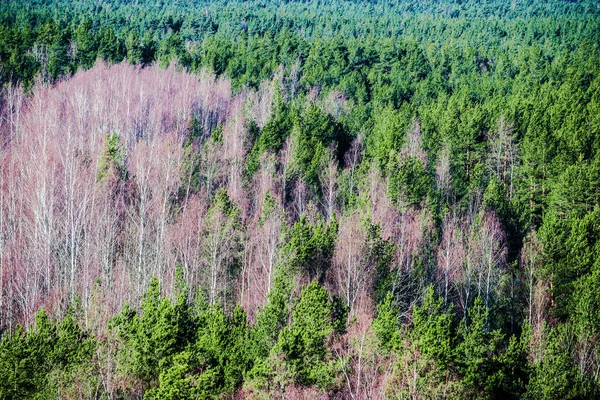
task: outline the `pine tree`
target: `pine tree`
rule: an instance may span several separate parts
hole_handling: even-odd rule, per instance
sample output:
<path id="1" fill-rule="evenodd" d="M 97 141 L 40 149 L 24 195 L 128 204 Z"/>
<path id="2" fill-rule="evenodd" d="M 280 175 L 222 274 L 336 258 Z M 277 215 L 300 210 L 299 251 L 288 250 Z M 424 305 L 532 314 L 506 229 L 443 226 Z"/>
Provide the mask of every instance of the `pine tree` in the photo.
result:
<path id="1" fill-rule="evenodd" d="M 463 319 L 459 333 L 460 342 L 457 348 L 457 362 L 462 379 L 463 388 L 465 395 L 477 398 L 490 398 L 499 385 L 502 379 L 502 370 L 499 363 L 499 347 L 502 339 L 502 335 L 499 330 L 493 330 L 487 325 L 488 313 L 481 298 L 477 297 L 473 305 L 468 309 L 468 320 Z"/>
<path id="2" fill-rule="evenodd" d="M 123 57 L 120 40 L 116 36 L 114 31 L 112 27 L 108 26 L 101 31 L 100 35 L 100 39 L 98 49 L 98 54 L 105 60 L 111 63 L 114 63 L 122 61 Z"/>
<path id="3" fill-rule="evenodd" d="M 568 325 L 562 324 L 551 330 L 549 336 L 545 341 L 545 347 L 542 359 L 534 363 L 533 368 L 524 398 L 529 399 L 571 399 L 584 398 L 582 390 L 582 383 L 581 376 L 578 372 L 571 357 L 571 353 L 574 349 L 574 340 L 572 328 Z"/>
<path id="4" fill-rule="evenodd" d="M 150 386 L 155 384 L 161 371 L 169 365 L 177 347 L 178 330 L 177 318 L 169 298 L 160 299 L 160 289 L 158 279 L 153 277 L 147 291 L 143 296 L 140 315 L 127 306 L 113 321 L 113 325 L 124 342 L 124 346 L 120 355 L 120 362 L 126 371 L 130 372 L 135 376 L 140 379 L 144 386 Z"/>
<path id="5" fill-rule="evenodd" d="M 332 378 L 327 365 L 328 352 L 326 340 L 333 331 L 331 323 L 331 307 L 326 290 L 315 281 L 304 287 L 292 313 L 292 321 L 290 325 L 282 330 L 277 347 L 283 354 L 294 375 L 295 381 L 302 385 L 311 385 L 316 384 L 322 387 L 327 386 Z"/>
<path id="6" fill-rule="evenodd" d="M 399 339 L 399 334 L 398 311 L 394 305 L 393 295 L 389 291 L 384 300 L 377 305 L 377 315 L 373 323 L 373 329 L 379 339 L 380 345 L 385 351 L 389 352 L 396 346 Z"/>
<path id="7" fill-rule="evenodd" d="M 436 361 L 442 369 L 447 368 L 454 358 L 454 348 L 452 326 L 453 315 L 450 310 L 446 309 L 443 304 L 444 302 L 442 297 L 437 297 L 431 284 L 426 291 L 422 307 L 415 307 L 412 314 L 413 321 L 412 340 L 416 343 L 424 357 L 430 358 Z"/>
<path id="8" fill-rule="evenodd" d="M 84 20 L 77 28 L 75 31 L 75 40 L 77 47 L 77 61 L 79 65 L 86 69 L 91 68 L 96 60 L 97 50 L 96 38 L 92 30 L 92 26 L 90 20 Z"/>
<path id="9" fill-rule="evenodd" d="M 263 309 L 259 312 L 256 323 L 253 326 L 251 331 L 252 343 L 252 352 L 254 360 L 258 361 L 266 358 L 277 342 L 280 332 L 287 323 L 292 289 L 292 280 L 288 273 L 284 267 L 279 267 L 276 273 L 273 286 L 271 290 L 268 294 L 268 300 Z"/>

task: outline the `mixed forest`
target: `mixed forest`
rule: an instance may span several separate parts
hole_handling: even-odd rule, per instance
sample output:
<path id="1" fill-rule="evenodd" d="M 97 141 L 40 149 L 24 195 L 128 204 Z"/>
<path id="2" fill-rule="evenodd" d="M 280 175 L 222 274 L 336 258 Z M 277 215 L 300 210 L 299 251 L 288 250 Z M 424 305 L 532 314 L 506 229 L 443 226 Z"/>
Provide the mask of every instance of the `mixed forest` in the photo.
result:
<path id="1" fill-rule="evenodd" d="M 588 0 L 422 0 L 232 0 L 0 0 L 0 399 L 438 399 L 590 399 L 600 397 L 600 2 Z"/>

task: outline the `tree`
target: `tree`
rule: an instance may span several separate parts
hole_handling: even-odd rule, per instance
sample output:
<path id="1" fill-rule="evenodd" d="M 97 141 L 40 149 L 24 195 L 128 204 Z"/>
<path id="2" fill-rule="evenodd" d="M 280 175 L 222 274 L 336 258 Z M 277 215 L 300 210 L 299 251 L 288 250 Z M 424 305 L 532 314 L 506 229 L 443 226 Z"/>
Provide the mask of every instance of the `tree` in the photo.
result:
<path id="1" fill-rule="evenodd" d="M 247 235 L 248 241 L 245 249 L 246 255 L 244 265 L 243 279 L 246 282 L 241 294 L 241 301 L 250 308 L 250 313 L 257 307 L 264 305 L 273 286 L 278 267 L 283 262 L 282 250 L 283 246 L 282 238 L 285 228 L 283 224 L 285 215 L 273 196 L 267 191 L 257 211 L 260 215 L 257 222 L 251 221 L 247 227 Z"/>
<path id="2" fill-rule="evenodd" d="M 127 36 L 125 40 L 126 57 L 128 62 L 132 64 L 136 64 L 141 62 L 143 57 L 142 50 L 140 47 L 140 39 L 138 34 L 135 30 L 131 30 Z"/>
<path id="3" fill-rule="evenodd" d="M 184 47 L 183 39 L 181 37 L 180 33 L 170 30 L 161 42 L 156 53 L 158 59 L 161 67 L 167 67 L 175 60 L 183 66 L 188 66 L 190 62 L 188 55 Z"/>
<path id="4" fill-rule="evenodd" d="M 582 397 L 582 388 L 581 375 L 577 373 L 576 367 L 572 361 L 571 354 L 573 350 L 574 340 L 573 332 L 568 325 L 560 325 L 556 328 L 551 330 L 549 337 L 545 342 L 545 347 L 542 359 L 534 363 L 533 369 L 527 389 L 524 398 L 531 398 L 542 399 L 561 398 L 568 399 Z"/>
<path id="5" fill-rule="evenodd" d="M 327 365 L 328 352 L 326 344 L 326 340 L 333 331 L 331 324 L 331 306 L 328 299 L 328 292 L 315 281 L 303 288 L 297 303 L 292 312 L 292 321 L 289 327 L 285 327 L 281 332 L 277 346 L 278 350 L 282 352 L 293 373 L 295 381 L 299 384 L 304 385 L 316 384 L 322 387 L 326 387 L 332 378 Z"/>
<path id="6" fill-rule="evenodd" d="M 184 350 L 174 355 L 172 363 L 161 370 L 158 385 L 147 392 L 146 396 L 150 398 L 163 399 L 178 399 L 184 397 L 213 398 L 228 393 L 233 393 L 241 384 L 243 376 L 252 366 L 248 353 L 249 332 L 245 314 L 239 306 L 235 308 L 231 317 L 227 317 L 219 305 L 203 307 L 196 316 L 198 329 L 196 333 L 196 339 L 189 342 Z"/>
<path id="7" fill-rule="evenodd" d="M 266 122 L 257 141 L 255 142 L 247 160 L 246 169 L 251 176 L 258 168 L 258 162 L 262 153 L 268 150 L 280 150 L 291 131 L 293 114 L 291 113 L 290 109 L 283 96 L 282 89 L 278 83 L 274 83 L 272 96 L 270 117 Z"/>
<path id="8" fill-rule="evenodd" d="M 297 143 L 293 159 L 297 174 L 307 185 L 311 189 L 319 191 L 319 178 L 322 169 L 326 168 L 332 164 L 332 162 L 328 148 L 339 135 L 339 129 L 332 117 L 326 114 L 317 107 L 314 103 L 310 103 L 306 110 L 300 115 L 297 121 L 293 132 Z M 333 194 L 333 187 L 328 187 L 329 194 Z"/>
<path id="9" fill-rule="evenodd" d="M 75 39 L 77 59 L 77 63 L 86 69 L 92 67 L 96 59 L 97 53 L 97 46 L 96 39 L 92 31 L 91 21 L 87 20 L 83 20 L 75 31 Z"/>
<path id="10" fill-rule="evenodd" d="M 25 332 L 20 326 L 12 336 L 5 335 L 0 343 L 0 376 L 3 380 L 0 384 L 0 396 L 10 398 L 17 397 L 40 398 L 54 397 L 58 393 L 86 396 L 92 395 L 94 384 L 92 360 L 95 345 L 95 341 L 82 331 L 74 319 L 74 310 L 72 306 L 62 321 L 55 323 L 50 320 L 48 315 L 43 308 L 36 315 L 36 321 L 35 328 Z M 90 379 L 84 384 L 82 379 Z"/>
<path id="11" fill-rule="evenodd" d="M 453 372 L 455 357 L 455 339 L 452 327 L 453 316 L 451 310 L 444 305 L 443 299 L 435 294 L 433 287 L 430 285 L 426 290 L 425 297 L 421 306 L 415 306 L 412 311 L 412 330 L 408 331 L 397 340 L 397 358 L 395 364 L 394 376 L 390 390 L 394 395 L 401 396 L 451 397 L 457 395 L 456 388 L 456 377 Z"/>
<path id="12" fill-rule="evenodd" d="M 451 299 L 452 294 L 450 291 L 460 272 L 461 267 L 464 260 L 464 251 L 463 234 L 460 230 L 457 216 L 453 210 L 450 215 L 446 216 L 442 223 L 442 240 L 438 249 L 437 262 L 438 260 L 439 286 L 443 294 L 444 304 L 448 304 Z"/>
<path id="13" fill-rule="evenodd" d="M 544 313 L 547 306 L 543 301 L 543 294 L 539 292 L 543 289 L 543 282 L 540 278 L 541 273 L 540 269 L 542 260 L 542 246 L 535 231 L 531 231 L 527 235 L 521 252 L 521 256 L 520 260 L 524 275 L 527 292 L 528 316 L 527 320 L 530 326 L 537 327 L 544 321 Z"/>
<path id="14" fill-rule="evenodd" d="M 492 173 L 505 183 L 509 188 L 509 199 L 513 197 L 514 193 L 514 183 L 515 171 L 518 158 L 518 150 L 514 135 L 514 129 L 504 116 L 499 119 L 497 129 L 492 130 L 488 138 L 490 146 L 490 157 L 489 162 Z"/>
<path id="15" fill-rule="evenodd" d="M 431 180 L 421 160 L 414 157 L 408 156 L 407 158 L 399 157 L 390 161 L 389 173 L 390 177 L 389 189 L 389 196 L 401 207 L 403 207 L 420 204 L 431 188 Z"/>
<path id="16" fill-rule="evenodd" d="M 376 248 L 379 244 L 376 238 L 369 237 L 369 223 L 361 220 L 357 210 L 348 215 L 341 218 L 340 225 L 334 255 L 333 269 L 331 273 L 333 282 L 337 282 L 337 288 L 346 306 L 350 309 L 349 318 L 360 312 L 360 302 L 365 300 L 373 286 L 373 280 L 380 258 Z"/>
<path id="17" fill-rule="evenodd" d="M 182 151 L 180 144 L 174 137 L 165 137 L 151 140 L 143 140 L 137 143 L 132 153 L 129 157 L 129 167 L 132 177 L 130 201 L 132 206 L 127 208 L 129 219 L 125 256 L 128 262 L 135 267 L 135 272 L 137 276 L 138 293 L 140 293 L 148 280 L 149 276 L 156 275 L 161 277 L 165 276 L 165 263 L 167 255 L 165 251 L 167 227 L 171 219 L 171 199 L 182 181 L 180 176 Z"/>
<path id="18" fill-rule="evenodd" d="M 355 175 L 358 168 L 363 155 L 364 149 L 364 139 L 363 134 L 359 134 L 352 142 L 350 149 L 346 153 L 344 157 L 345 165 L 348 170 L 349 168 L 349 179 L 348 196 L 354 196 L 354 193 L 356 185 L 356 179 Z"/>
<path id="19" fill-rule="evenodd" d="M 337 218 L 333 218 L 326 226 L 323 222 L 318 222 L 314 225 L 309 222 L 305 216 L 302 216 L 299 221 L 294 224 L 290 236 L 284 250 L 291 256 L 290 265 L 293 271 L 298 272 L 306 273 L 311 280 L 314 279 L 321 281 L 325 278 L 327 270 L 330 268 L 338 227 Z"/>
<path id="20" fill-rule="evenodd" d="M 502 367 L 503 381 L 499 392 L 502 395 L 517 398 L 524 395 L 531 373 L 531 363 L 529 349 L 532 338 L 531 326 L 525 322 L 519 338 L 515 335 L 511 336 L 505 350 L 500 354 L 499 361 Z"/>
<path id="21" fill-rule="evenodd" d="M 137 393 L 154 385 L 159 377 L 160 371 L 172 364 L 172 358 L 177 349 L 178 326 L 176 316 L 172 305 L 168 298 L 160 299 L 160 289 L 158 279 L 153 277 L 143 299 L 140 314 L 126 305 L 121 313 L 113 319 L 112 325 L 123 342 L 124 347 L 121 352 L 119 360 L 125 372 L 133 374 L 139 381 L 135 388 Z"/>
<path id="22" fill-rule="evenodd" d="M 207 270 L 207 283 L 209 298 L 209 304 L 213 305 L 220 301 L 225 302 L 228 297 L 228 286 L 237 269 L 238 255 L 240 249 L 241 231 L 240 233 L 238 210 L 236 206 L 232 204 L 225 190 L 221 190 L 216 195 L 212 206 L 207 213 L 205 220 L 204 247 L 203 252 Z"/>
<path id="23" fill-rule="evenodd" d="M 289 306 L 291 302 L 292 286 L 291 278 L 285 268 L 279 268 L 275 277 L 273 288 L 268 292 L 268 300 L 264 307 L 258 312 L 257 321 L 253 326 L 251 331 L 252 345 L 252 354 L 257 363 L 257 367 L 262 365 L 257 362 L 266 359 L 270 352 L 277 342 L 280 332 L 287 323 L 290 310 Z"/>
<path id="24" fill-rule="evenodd" d="M 325 211 L 326 221 L 330 220 L 333 214 L 337 209 L 338 170 L 336 161 L 331 153 L 326 157 L 320 173 L 319 178 L 321 185 L 321 190 L 323 194 L 323 202 Z"/>
<path id="25" fill-rule="evenodd" d="M 440 153 L 438 161 L 436 165 L 436 186 L 440 193 L 445 199 L 447 204 L 450 202 L 450 197 L 452 193 L 451 177 L 450 172 L 450 156 L 448 147 L 443 147 Z"/>
<path id="26" fill-rule="evenodd" d="M 399 334 L 398 329 L 399 325 L 398 320 L 398 311 L 393 303 L 393 296 L 389 291 L 384 300 L 377 305 L 377 314 L 375 319 L 373 322 L 373 329 L 379 340 L 381 347 L 387 351 L 391 351 L 396 346 L 398 338 L 397 335 Z"/>
<path id="27" fill-rule="evenodd" d="M 98 180 L 101 181 L 108 175 L 115 174 L 120 179 L 126 178 L 127 170 L 124 162 L 125 154 L 125 149 L 116 133 L 111 135 L 107 134 L 103 146 L 102 153 L 98 160 Z"/>
<path id="28" fill-rule="evenodd" d="M 429 285 L 426 291 L 422 307 L 414 307 L 412 315 L 413 319 L 412 340 L 418 347 L 424 357 L 433 359 L 439 366 L 442 370 L 448 367 L 454 357 L 453 353 L 454 341 L 452 329 L 453 316 L 451 312 L 444 304 L 444 299 L 436 296 L 433 286 Z"/>
<path id="29" fill-rule="evenodd" d="M 478 275 L 478 294 L 483 297 L 486 310 L 490 310 L 493 295 L 496 290 L 502 274 L 502 269 L 505 265 L 506 256 L 505 239 L 505 235 L 496 216 L 492 213 L 485 213 L 483 217 L 482 225 L 478 232 L 479 244 L 479 249 L 481 252 L 481 266 Z"/>
<path id="30" fill-rule="evenodd" d="M 247 212 L 247 205 L 245 206 L 247 196 L 245 195 L 243 185 L 243 169 L 247 151 L 246 149 L 249 124 L 242 112 L 237 112 L 223 128 L 223 136 L 222 157 L 226 164 L 227 186 L 228 194 L 241 211 L 244 216 Z"/>
<path id="31" fill-rule="evenodd" d="M 122 49 L 122 42 L 117 38 L 113 29 L 111 26 L 109 26 L 101 30 L 100 37 L 98 48 L 98 54 L 105 60 L 112 63 L 121 62 L 124 56 Z"/>
<path id="32" fill-rule="evenodd" d="M 366 146 L 368 152 L 374 159 L 381 171 L 385 171 L 391 159 L 394 159 L 402 147 L 405 136 L 404 134 L 407 128 L 409 121 L 407 120 L 409 111 L 407 107 L 396 110 L 389 106 L 375 112 L 375 122 L 373 128 L 373 135 L 369 136 L 370 142 L 367 141 Z"/>
<path id="33" fill-rule="evenodd" d="M 480 296 L 475 299 L 473 306 L 469 308 L 468 318 L 461 321 L 459 333 L 460 342 L 457 348 L 457 362 L 462 379 L 463 390 L 466 395 L 482 398 L 490 397 L 500 384 L 502 378 L 502 371 L 499 364 L 499 352 L 502 335 L 499 330 L 493 330 L 489 327 L 487 310 Z"/>
<path id="34" fill-rule="evenodd" d="M 0 385 L 0 395 L 8 398 L 33 396 L 47 390 L 48 374 L 51 369 L 51 362 L 54 350 L 53 345 L 57 338 L 54 324 L 50 321 L 45 311 L 42 310 L 36 314 L 36 330 L 27 333 L 19 326 L 12 338 L 6 334 L 2 339 L 0 362 L 0 375 L 3 379 Z"/>

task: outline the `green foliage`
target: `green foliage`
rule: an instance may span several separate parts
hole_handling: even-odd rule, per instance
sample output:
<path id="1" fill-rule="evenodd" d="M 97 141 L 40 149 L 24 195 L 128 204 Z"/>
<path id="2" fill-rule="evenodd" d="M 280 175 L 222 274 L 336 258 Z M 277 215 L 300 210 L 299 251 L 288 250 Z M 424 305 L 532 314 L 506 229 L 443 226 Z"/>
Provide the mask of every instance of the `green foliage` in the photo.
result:
<path id="1" fill-rule="evenodd" d="M 222 143 L 223 137 L 223 128 L 221 124 L 218 124 L 216 128 L 211 132 L 211 139 L 214 143 L 218 144 Z M 195 132 L 199 129 L 195 127 L 194 126 L 194 131 L 193 135 L 199 135 Z M 197 120 L 194 118 L 195 123 L 197 124 Z"/>
<path id="2" fill-rule="evenodd" d="M 293 126 L 293 114 L 288 104 L 284 99 L 281 87 L 277 82 L 274 82 L 271 109 L 271 114 L 261 131 L 248 156 L 246 164 L 247 173 L 251 176 L 258 170 L 260 157 L 265 151 L 275 151 L 280 150 L 291 131 Z"/>
<path id="3" fill-rule="evenodd" d="M 297 128 L 294 132 L 297 145 L 293 157 L 294 164 L 298 174 L 308 186 L 317 190 L 320 186 L 319 178 L 321 170 L 325 168 L 324 162 L 327 156 L 327 148 L 331 145 L 337 146 L 336 140 L 339 139 L 340 132 L 338 127 L 332 117 L 326 114 L 322 111 L 312 102 L 299 117 Z"/>
<path id="4" fill-rule="evenodd" d="M 122 49 L 123 45 L 121 41 L 116 37 L 114 30 L 111 26 L 109 26 L 101 30 L 99 34 L 100 38 L 98 49 L 98 54 L 105 60 L 112 63 L 116 63 L 122 61 L 124 54 Z"/>
<path id="5" fill-rule="evenodd" d="M 291 278 L 285 268 L 278 268 L 275 275 L 273 287 L 268 294 L 268 300 L 263 309 L 260 311 L 256 322 L 252 328 L 251 333 L 253 344 L 252 348 L 253 358 L 257 361 L 264 360 L 275 345 L 279 336 L 279 333 L 287 323 L 289 312 L 289 306 L 291 299 L 292 283 Z"/>
<path id="6" fill-rule="evenodd" d="M 498 393 L 506 397 L 517 398 L 522 397 L 529 380 L 531 372 L 531 364 L 528 359 L 528 355 L 531 344 L 532 336 L 530 324 L 524 323 L 520 338 L 515 335 L 510 336 L 507 348 L 499 357 L 499 361 L 502 367 L 502 382 L 501 387 Z"/>
<path id="7" fill-rule="evenodd" d="M 285 327 L 280 334 L 276 350 L 282 352 L 287 363 L 293 372 L 294 380 L 301 385 L 317 385 L 321 387 L 327 387 L 333 378 L 330 374 L 327 362 L 328 352 L 326 340 L 333 331 L 331 323 L 331 305 L 328 299 L 328 292 L 315 281 L 303 288 L 297 303 L 294 307 L 292 314 L 292 321 L 289 327 Z"/>
<path id="8" fill-rule="evenodd" d="M 338 334 L 342 334 L 346 333 L 347 328 L 348 316 L 350 309 L 344 302 L 344 300 L 339 296 L 334 296 L 334 297 L 331 303 L 332 319 L 332 325 L 334 332 Z"/>
<path id="9" fill-rule="evenodd" d="M 552 191 L 549 197 L 549 201 L 548 210 L 561 218 L 570 217 L 580 218 L 593 210 L 595 205 L 598 205 L 600 198 L 600 158 L 596 158 L 593 162 L 587 162 L 581 156 L 576 163 L 567 167 L 557 178 L 552 187 Z"/>
<path id="10" fill-rule="evenodd" d="M 330 265 L 338 229 L 337 218 L 334 217 L 326 226 L 322 221 L 314 225 L 309 222 L 304 215 L 294 224 L 289 239 L 286 244 L 284 250 L 291 258 L 289 265 L 292 270 L 298 272 L 306 272 L 311 279 L 323 280 Z"/>
<path id="11" fill-rule="evenodd" d="M 450 310 L 444 308 L 442 297 L 437 297 L 434 291 L 433 286 L 429 286 L 426 291 L 422 307 L 414 307 L 412 316 L 413 318 L 412 341 L 417 345 L 424 358 L 430 358 L 436 361 L 440 368 L 445 369 L 454 358 L 454 341 L 452 329 L 453 316 Z"/>
<path id="12" fill-rule="evenodd" d="M 491 329 L 488 324 L 488 313 L 480 297 L 477 297 L 472 307 L 469 308 L 468 319 L 461 322 L 460 337 L 460 343 L 457 347 L 457 362 L 462 379 L 465 395 L 477 398 L 490 398 L 500 384 L 502 378 L 502 371 L 500 367 L 499 349 L 502 338 L 500 331 Z"/>
<path id="13" fill-rule="evenodd" d="M 171 363 L 171 359 L 177 350 L 177 340 L 179 332 L 183 331 L 187 328 L 178 326 L 175 311 L 170 301 L 166 298 L 160 299 L 159 281 L 154 276 L 142 300 L 141 313 L 137 313 L 128 306 L 113 320 L 113 326 L 122 340 L 124 345 L 120 355 L 120 363 L 126 374 L 131 373 L 146 385 L 150 386 L 154 384 L 158 378 L 160 371 Z"/>
<path id="14" fill-rule="evenodd" d="M 525 398 L 538 399 L 553 399 L 557 398 L 568 399 L 583 398 L 582 383 L 581 378 L 577 371 L 570 354 L 573 349 L 573 333 L 568 326 L 562 325 L 552 330 L 547 340 L 542 360 L 535 362 Z"/>
<path id="15" fill-rule="evenodd" d="M 92 26 L 90 20 L 83 20 L 75 30 L 74 34 L 76 47 L 76 52 L 77 62 L 84 68 L 90 68 L 96 60 L 97 42 L 92 30 Z"/>
<path id="16" fill-rule="evenodd" d="M 58 398 L 58 392 L 69 393 L 77 389 L 82 396 L 91 395 L 96 380 L 92 366 L 92 359 L 95 349 L 95 341 L 82 331 L 74 319 L 72 307 L 63 320 L 55 325 L 50 319 L 43 308 L 36 315 L 35 329 L 25 332 L 20 326 L 11 336 L 5 335 L 0 343 L 0 398 L 32 398 L 37 399 Z M 79 383 L 81 379 L 89 379 L 87 388 Z"/>
<path id="17" fill-rule="evenodd" d="M 0 387 L 0 393 L 3 398 L 35 397 L 42 398 L 46 394 L 50 395 L 52 391 L 48 384 L 48 374 L 51 370 L 54 356 L 54 345 L 58 339 L 55 327 L 43 309 L 36 314 L 36 330 L 26 333 L 19 326 L 12 338 L 6 335 L 2 341 L 0 372 L 2 383 Z"/>
<path id="18" fill-rule="evenodd" d="M 411 116 L 411 112 L 410 107 L 405 106 L 396 111 L 391 105 L 378 110 L 374 114 L 374 123 L 372 135 L 368 136 L 367 149 L 371 156 L 382 171 L 386 170 L 389 163 L 394 161 L 404 142 L 405 137 L 405 133 L 408 128 Z"/>
<path id="19" fill-rule="evenodd" d="M 382 239 L 381 225 L 369 223 L 367 227 L 367 237 L 369 253 L 369 259 L 374 261 L 376 267 L 373 282 L 374 298 L 379 305 L 388 295 L 392 287 L 392 274 L 390 270 L 393 260 L 395 249 L 394 244 L 389 240 Z"/>
<path id="20" fill-rule="evenodd" d="M 187 351 L 183 351 L 175 356 L 173 360 L 173 365 L 159 376 L 159 387 L 148 390 L 145 396 L 149 399 L 167 399 L 172 400 L 190 398 L 195 394 L 194 389 L 197 385 L 197 377 L 189 373 L 194 370 L 192 365 L 191 354 Z M 207 397 L 206 395 L 215 389 L 213 385 L 204 386 L 203 394 Z"/>
<path id="21" fill-rule="evenodd" d="M 176 398 L 231 398 L 247 379 L 269 389 L 265 397 L 284 396 L 287 384 L 314 385 L 327 390 L 339 376 L 326 343 L 354 333 L 347 309 L 315 282 L 304 288 L 294 308 L 291 304 L 294 282 L 298 276 L 336 287 L 332 264 L 338 233 L 336 213 L 327 224 L 311 213 L 288 221 L 293 182 L 307 184 L 310 207 L 321 208 L 323 171 L 332 162 L 340 172 L 338 200 L 343 213 L 353 208 L 382 224 L 368 223 L 364 257 L 375 266 L 365 289 L 378 309 L 372 325 L 384 357 L 396 357 L 395 370 L 415 371 L 414 392 L 399 384 L 399 397 L 598 398 L 597 361 L 600 332 L 600 52 L 600 18 L 594 1 L 390 1 L 281 2 L 250 0 L 245 2 L 209 1 L 156 4 L 145 0 L 92 2 L 17 0 L 0 3 L 0 80 L 5 88 L 17 82 L 28 92 L 38 78 L 52 84 L 96 62 L 171 65 L 193 73 L 206 69 L 230 79 L 234 93 L 257 89 L 266 79 L 273 82 L 271 111 L 262 130 L 250 100 L 243 111 L 248 120 L 244 189 L 250 189 L 264 153 L 274 158 L 275 185 L 283 186 L 282 207 L 269 195 L 263 200 L 259 226 L 279 211 L 286 222 L 274 284 L 251 329 L 243 311 L 234 305 L 238 272 L 247 260 L 241 251 L 249 219 L 208 176 L 213 156 L 225 146 L 222 125 L 203 133 L 200 121 L 205 110 L 194 110 L 184 141 L 182 183 L 173 202 L 203 190 L 215 199 L 203 221 L 200 274 L 213 272 L 219 286 L 199 288 L 211 296 L 193 303 L 181 269 L 176 270 L 173 298 L 162 298 L 157 279 L 153 279 L 139 310 L 127 306 L 111 321 L 113 338 L 93 337 L 79 325 L 81 318 L 76 306 L 55 322 L 40 310 L 33 328 L 3 332 L 0 348 L 0 398 L 83 398 L 95 396 L 101 386 L 93 359 L 97 346 L 115 346 L 121 397 Z M 498 305 L 488 312 L 477 299 L 465 319 L 461 323 L 450 305 L 464 301 L 464 266 L 480 256 L 477 232 L 468 235 L 473 216 L 482 209 L 496 212 L 507 236 L 507 279 L 498 283 Z M 451 210 L 461 217 L 453 274 L 447 308 L 429 285 L 438 283 L 442 219 Z M 97 182 L 128 181 L 125 146 L 116 133 L 107 133 L 96 168 Z M 395 222 L 380 213 L 379 184 L 398 209 L 431 214 L 431 233 L 399 232 Z M 524 295 L 522 263 L 523 237 L 527 231 L 537 231 L 541 247 L 531 299 Z M 519 326 L 529 307 L 539 307 L 553 328 Z M 413 269 L 400 277 L 399 246 L 417 246 Z M 511 121 L 511 154 L 493 138 L 501 118 Z M 407 150 L 414 121 L 420 121 L 419 154 Z M 360 135 L 366 139 L 356 160 L 348 159 L 351 138 Z M 11 107 L 8 89 L 2 96 L 2 111 L 9 130 Z M 3 220 L 2 245 L 10 242 L 10 221 Z M 280 153 L 288 139 L 291 161 Z M 502 174 L 493 168 L 497 162 L 511 172 Z M 448 152 L 448 165 L 442 165 L 442 149 Z M 421 306 L 406 305 L 425 297 Z M 251 199 L 250 212 L 261 199 Z M 0 209 L 12 206 L 2 199 Z"/>
<path id="22" fill-rule="evenodd" d="M 600 254 L 600 209 L 597 205 L 593 211 L 587 214 L 582 219 L 576 218 L 563 219 L 552 213 L 545 216 L 544 224 L 540 230 L 541 237 L 544 243 L 546 261 L 545 270 L 551 275 L 553 286 L 553 294 L 556 305 L 553 311 L 557 316 L 565 317 L 571 312 L 576 303 L 580 300 L 580 296 L 593 293 L 585 290 L 575 290 L 585 288 L 585 281 L 591 278 L 597 268 L 597 261 Z M 577 285 L 577 281 L 581 282 L 582 286 Z"/>
<path id="23" fill-rule="evenodd" d="M 175 279 L 173 298 L 173 307 L 175 323 L 178 328 L 177 330 L 176 343 L 175 345 L 177 349 L 185 348 L 186 344 L 193 339 L 196 325 L 192 311 L 192 304 L 190 304 L 188 300 L 189 296 L 189 290 L 185 281 L 183 269 L 179 265 L 175 271 L 174 281 Z"/>
<path id="24" fill-rule="evenodd" d="M 216 193 L 212 204 L 205 217 L 205 245 L 203 249 L 203 258 L 207 268 L 206 273 L 209 277 L 207 290 L 209 294 L 209 303 L 213 305 L 220 301 L 225 303 L 231 298 L 231 280 L 223 277 L 230 278 L 237 275 L 239 268 L 242 235 L 241 226 L 241 221 L 238 208 L 229 198 L 226 190 L 223 188 Z"/>
<path id="25" fill-rule="evenodd" d="M 399 325 L 398 320 L 398 311 L 394 304 L 394 300 L 392 295 L 389 291 L 384 300 L 377 305 L 377 315 L 373 323 L 373 329 L 379 340 L 381 347 L 388 352 L 395 348 Z"/>
<path id="26" fill-rule="evenodd" d="M 118 359 L 118 365 L 122 372 L 136 376 L 145 388 L 147 398 L 174 399 L 194 397 L 205 398 L 215 398 L 224 393 L 233 393 L 241 384 L 246 373 L 252 368 L 254 360 L 251 356 L 252 341 L 245 313 L 238 305 L 229 317 L 219 305 L 208 306 L 200 295 L 195 305 L 188 303 L 188 295 L 182 271 L 179 267 L 175 273 L 175 283 L 174 304 L 167 298 L 161 298 L 158 280 L 153 278 L 142 302 L 140 314 L 127 306 L 111 323 L 122 342 Z"/>
<path id="27" fill-rule="evenodd" d="M 98 181 L 103 181 L 108 176 L 114 174 L 118 179 L 125 179 L 127 176 L 127 170 L 125 166 L 125 149 L 117 134 L 113 133 L 114 134 L 107 134 L 104 141 L 102 152 L 98 161 Z"/>
<path id="28" fill-rule="evenodd" d="M 183 40 L 178 32 L 170 31 L 165 38 L 161 41 L 157 51 L 156 56 L 158 59 L 161 67 L 168 67 L 175 59 L 183 66 L 188 66 L 190 63 L 189 56 L 185 49 Z"/>
<path id="29" fill-rule="evenodd" d="M 404 206 L 417 205 L 423 200 L 431 189 L 432 185 L 432 180 L 425 168 L 421 160 L 415 157 L 408 156 L 404 159 L 399 158 L 391 160 L 389 170 L 390 180 L 388 192 L 389 197 L 394 200 L 397 204 Z"/>
<path id="30" fill-rule="evenodd" d="M 147 392 L 146 396 L 150 398 L 163 399 L 175 399 L 195 397 L 200 398 L 216 398 L 225 393 L 231 393 L 241 384 L 243 376 L 252 366 L 252 362 L 248 355 L 249 332 L 245 314 L 241 308 L 236 307 L 231 318 L 227 317 L 219 306 L 212 306 L 207 308 L 197 316 L 198 328 L 196 332 L 196 337 L 191 339 L 184 350 L 176 354 L 169 365 L 161 370 L 158 385 Z"/>

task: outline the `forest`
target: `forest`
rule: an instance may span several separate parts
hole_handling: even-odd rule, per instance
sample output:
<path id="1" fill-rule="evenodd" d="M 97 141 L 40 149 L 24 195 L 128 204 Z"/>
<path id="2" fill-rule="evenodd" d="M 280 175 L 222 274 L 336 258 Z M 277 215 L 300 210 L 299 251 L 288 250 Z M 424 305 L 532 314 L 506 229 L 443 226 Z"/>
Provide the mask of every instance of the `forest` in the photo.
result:
<path id="1" fill-rule="evenodd" d="M 12 0 L 0 2 L 0 399 L 592 399 L 600 397 L 600 3 L 593 0 L 331 0 Z"/>

